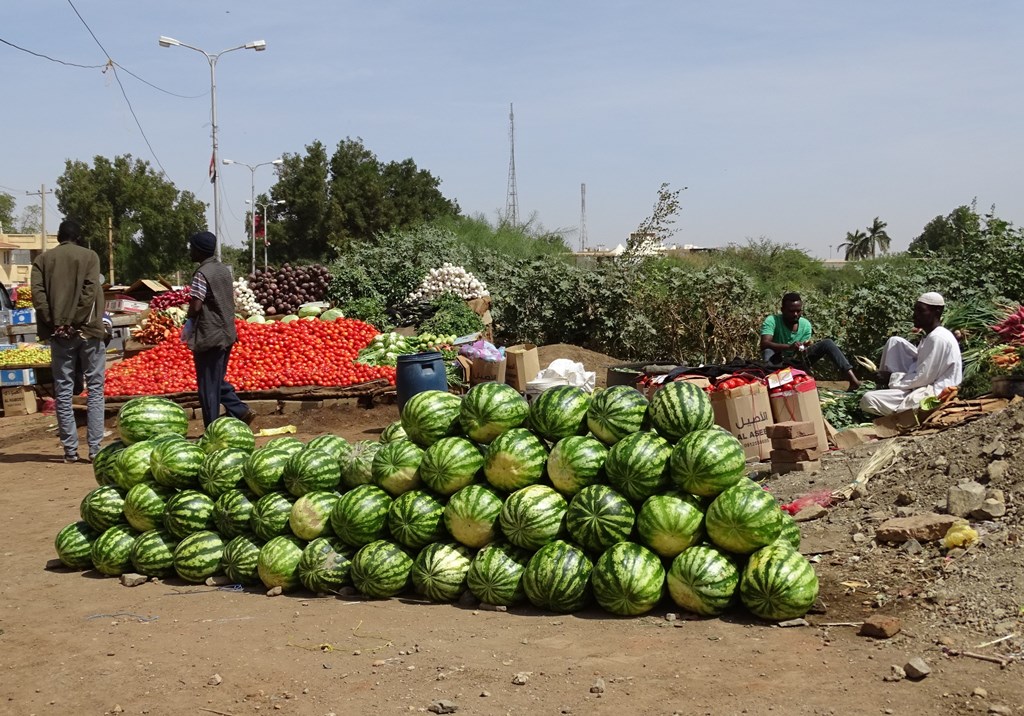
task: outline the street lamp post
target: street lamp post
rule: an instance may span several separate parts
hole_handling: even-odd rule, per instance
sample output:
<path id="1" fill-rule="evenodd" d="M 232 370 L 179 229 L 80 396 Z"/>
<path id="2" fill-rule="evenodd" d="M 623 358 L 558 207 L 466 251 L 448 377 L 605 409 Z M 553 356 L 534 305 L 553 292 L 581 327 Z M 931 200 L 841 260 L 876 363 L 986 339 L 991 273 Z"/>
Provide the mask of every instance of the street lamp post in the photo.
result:
<path id="1" fill-rule="evenodd" d="M 268 238 L 269 234 L 268 223 L 268 207 L 272 205 L 282 205 L 286 204 L 286 200 L 278 200 L 267 203 L 256 202 L 254 206 L 262 208 L 264 218 L 263 222 L 264 236 L 264 271 L 268 270 Z M 248 199 L 245 203 L 251 203 Z"/>
<path id="2" fill-rule="evenodd" d="M 221 259 L 221 239 L 219 225 L 220 218 L 219 209 L 219 195 L 216 171 L 218 150 L 216 96 L 216 82 L 215 67 L 220 56 L 228 52 L 243 49 L 251 49 L 258 52 L 266 49 L 266 40 L 258 40 L 223 50 L 217 53 L 210 53 L 172 38 L 161 35 L 158 41 L 161 47 L 174 47 L 179 46 L 199 52 L 207 58 L 210 69 L 211 91 L 211 124 L 212 148 L 211 167 L 214 173 L 211 178 L 213 189 L 214 232 L 218 239 L 216 249 L 217 260 Z"/>
<path id="3" fill-rule="evenodd" d="M 255 185 L 254 183 L 255 171 L 258 167 L 269 165 L 279 165 L 283 164 L 283 158 L 278 158 L 271 161 L 250 165 L 243 162 L 239 162 L 229 159 L 223 159 L 223 165 L 237 164 L 247 167 L 251 173 L 251 197 L 249 202 L 252 206 L 251 219 L 251 238 L 252 242 L 251 255 L 251 274 L 255 272 L 256 263 L 255 240 Z"/>

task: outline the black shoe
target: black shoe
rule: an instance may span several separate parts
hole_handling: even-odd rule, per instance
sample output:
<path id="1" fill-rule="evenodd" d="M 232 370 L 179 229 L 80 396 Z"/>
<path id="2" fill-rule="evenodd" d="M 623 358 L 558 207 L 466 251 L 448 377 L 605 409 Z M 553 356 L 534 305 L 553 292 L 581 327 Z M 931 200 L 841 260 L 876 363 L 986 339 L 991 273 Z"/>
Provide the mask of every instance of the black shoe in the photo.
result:
<path id="1" fill-rule="evenodd" d="M 252 410 L 247 410 L 247 412 L 239 418 L 247 425 L 251 425 L 257 416 Z"/>

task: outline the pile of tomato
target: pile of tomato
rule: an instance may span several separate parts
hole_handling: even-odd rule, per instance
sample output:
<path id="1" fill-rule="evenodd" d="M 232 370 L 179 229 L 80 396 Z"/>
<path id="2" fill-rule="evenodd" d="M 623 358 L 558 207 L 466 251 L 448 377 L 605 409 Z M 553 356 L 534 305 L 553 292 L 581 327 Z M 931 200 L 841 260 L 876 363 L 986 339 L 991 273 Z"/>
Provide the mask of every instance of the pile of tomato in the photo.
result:
<path id="1" fill-rule="evenodd" d="M 354 361 L 357 354 L 378 333 L 374 327 L 357 320 L 341 318 L 333 321 L 299 320 L 286 323 L 277 321 L 260 324 L 235 320 L 239 340 L 232 349 L 226 377 L 238 391 L 255 391 L 291 386 L 348 386 L 383 378 L 395 384 L 395 368 L 387 366 L 365 366 Z M 192 353 L 177 335 L 138 355 L 111 366 L 107 369 L 105 394 L 110 395 L 156 395 L 197 390 Z"/>
<path id="2" fill-rule="evenodd" d="M 725 391 L 735 389 L 747 385 L 759 383 L 764 383 L 764 380 L 753 376 L 743 375 L 730 375 L 730 376 L 715 383 L 714 388 L 715 391 Z"/>

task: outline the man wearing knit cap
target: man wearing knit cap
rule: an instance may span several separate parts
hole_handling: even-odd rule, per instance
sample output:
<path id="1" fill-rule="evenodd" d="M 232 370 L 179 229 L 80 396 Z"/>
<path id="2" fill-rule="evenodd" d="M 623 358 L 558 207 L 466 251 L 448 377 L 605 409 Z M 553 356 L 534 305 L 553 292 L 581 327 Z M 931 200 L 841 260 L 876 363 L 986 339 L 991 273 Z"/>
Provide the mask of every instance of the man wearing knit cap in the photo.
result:
<path id="1" fill-rule="evenodd" d="M 928 292 L 920 296 L 914 306 L 913 315 L 914 326 L 925 334 L 919 345 L 915 346 L 901 337 L 893 337 L 888 340 L 882 352 L 879 374 L 882 380 L 888 379 L 888 388 L 866 392 L 861 401 L 861 408 L 869 414 L 885 415 L 917 408 L 925 398 L 938 395 L 946 388 L 958 386 L 962 380 L 962 363 L 959 345 L 954 335 L 940 323 L 945 303 L 942 295 L 936 292 Z"/>
<path id="2" fill-rule="evenodd" d="M 217 419 L 222 404 L 229 415 L 251 424 L 255 414 L 239 399 L 233 387 L 225 378 L 232 346 L 237 340 L 234 318 L 233 282 L 230 269 L 215 258 L 216 237 L 208 231 L 193 234 L 189 241 L 191 259 L 199 264 L 191 283 L 191 295 L 186 324 L 181 335 L 193 353 L 199 397 L 205 426 Z"/>

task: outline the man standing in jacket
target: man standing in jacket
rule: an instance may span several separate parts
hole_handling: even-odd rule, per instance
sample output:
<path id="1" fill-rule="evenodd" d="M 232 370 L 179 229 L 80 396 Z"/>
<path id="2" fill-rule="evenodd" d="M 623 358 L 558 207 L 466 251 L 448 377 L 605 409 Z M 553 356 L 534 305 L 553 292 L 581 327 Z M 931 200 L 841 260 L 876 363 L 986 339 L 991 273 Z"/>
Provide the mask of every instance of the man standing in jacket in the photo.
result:
<path id="1" fill-rule="evenodd" d="M 204 425 L 208 425 L 219 416 L 221 404 L 229 415 L 251 423 L 255 416 L 246 404 L 239 399 L 233 387 L 225 378 L 232 346 L 237 340 L 234 318 L 233 284 L 230 269 L 215 258 L 216 238 L 211 232 L 205 231 L 194 234 L 189 241 L 191 259 L 199 264 L 191 283 L 191 297 L 183 336 L 193 353 L 199 397 L 203 415 Z"/>
<path id="2" fill-rule="evenodd" d="M 41 338 L 50 342 L 52 370 L 55 388 L 55 405 L 60 439 L 64 452 L 64 461 L 70 463 L 79 462 L 79 441 L 72 403 L 76 365 L 81 367 L 88 393 L 87 408 L 88 462 L 99 452 L 104 429 L 105 330 L 104 325 L 104 297 L 101 283 L 99 257 L 94 251 L 78 245 L 81 238 L 81 227 L 73 220 L 64 220 L 58 228 L 58 246 L 41 254 L 33 263 L 31 278 L 32 296 Z"/>

